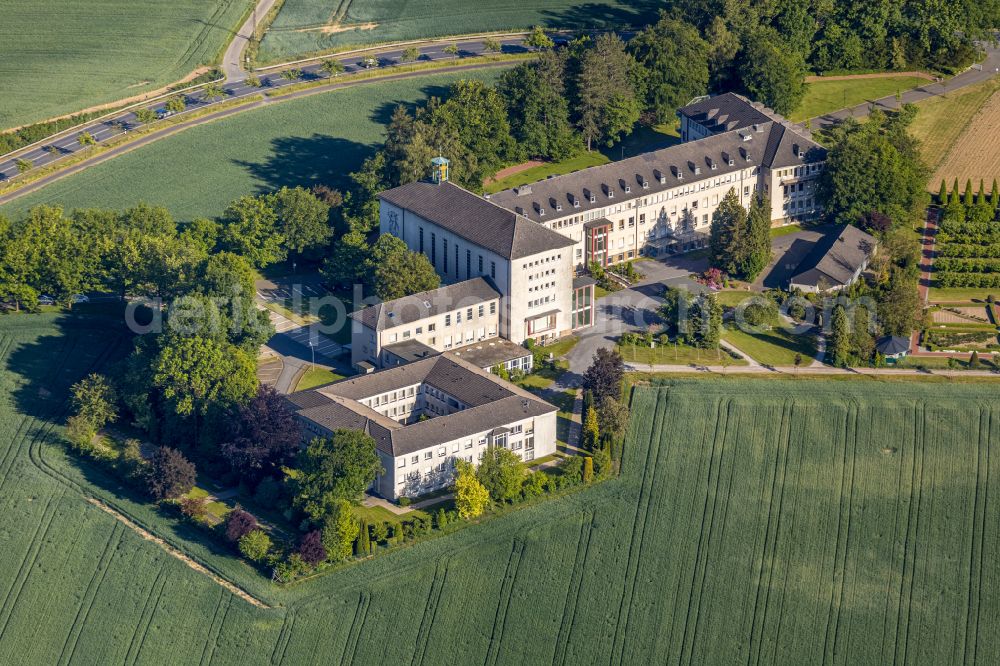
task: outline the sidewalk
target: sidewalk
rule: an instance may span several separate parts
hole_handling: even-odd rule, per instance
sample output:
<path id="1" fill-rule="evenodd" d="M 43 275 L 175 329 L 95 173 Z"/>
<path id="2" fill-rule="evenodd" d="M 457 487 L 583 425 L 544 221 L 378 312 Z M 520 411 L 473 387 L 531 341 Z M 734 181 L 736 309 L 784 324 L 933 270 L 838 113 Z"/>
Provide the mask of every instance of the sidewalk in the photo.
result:
<path id="1" fill-rule="evenodd" d="M 701 372 L 711 374 L 739 374 L 750 375 L 759 374 L 796 376 L 801 374 L 806 375 L 887 376 L 909 376 L 990 377 L 1000 379 L 1000 373 L 991 371 L 953 370 L 938 369 L 930 370 L 883 368 L 838 368 L 827 366 L 809 366 L 796 369 L 788 366 L 775 367 L 759 366 L 734 366 L 668 365 L 637 365 L 625 363 L 626 371 L 640 373 L 675 374 L 689 374 L 693 372 Z"/>

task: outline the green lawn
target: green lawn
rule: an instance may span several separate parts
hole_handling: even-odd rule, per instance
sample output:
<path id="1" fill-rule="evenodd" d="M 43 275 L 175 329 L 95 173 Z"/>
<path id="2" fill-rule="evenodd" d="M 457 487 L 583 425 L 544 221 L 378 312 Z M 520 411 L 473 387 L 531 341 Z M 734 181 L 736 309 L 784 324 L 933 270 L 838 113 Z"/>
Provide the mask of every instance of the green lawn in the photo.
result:
<path id="1" fill-rule="evenodd" d="M 315 367 L 307 370 L 300 378 L 295 388 L 295 391 L 301 391 L 325 385 L 339 380 L 345 377 L 325 367 Z"/>
<path id="2" fill-rule="evenodd" d="M 757 292 L 742 290 L 723 290 L 715 293 L 717 301 L 724 307 L 735 307 L 747 300 L 759 295 Z"/>
<path id="3" fill-rule="evenodd" d="M 179 221 L 218 216 L 231 201 L 243 195 L 289 186 L 321 183 L 343 188 L 350 173 L 383 142 L 384 125 L 396 104 L 422 101 L 429 94 L 444 95 L 456 75 L 432 74 L 402 81 L 365 83 L 354 87 L 276 103 L 202 126 L 191 128 L 63 179 L 12 202 L 0 210 L 10 217 L 39 203 L 60 204 L 69 209 L 76 207 L 126 208 L 141 201 L 165 205 Z M 499 74 L 498 69 L 481 72 L 465 72 L 464 77 L 493 81 Z"/>
<path id="4" fill-rule="evenodd" d="M 536 166 L 485 186 L 484 191 L 488 193 L 494 193 L 511 188 L 545 179 L 551 175 L 560 175 L 583 169 L 608 163 L 609 159 L 599 151 L 591 151 L 557 162 L 546 163 L 540 166 Z"/>
<path id="5" fill-rule="evenodd" d="M 4 511 L 0 580 L 4 596 L 0 663 L 300 664 L 305 663 L 543 664 L 624 663 L 880 663 L 906 652 L 906 662 L 955 663 L 978 653 L 983 664 L 1000 651 L 1000 584 L 989 568 L 1000 554 L 991 530 L 1000 518 L 1000 494 L 978 492 L 1000 474 L 1000 457 L 987 454 L 1000 444 L 1000 414 L 993 385 L 898 383 L 887 398 L 884 382 L 687 379 L 637 390 L 619 478 L 283 588 L 187 523 L 155 508 L 99 468 L 68 453 L 61 436 L 69 385 L 127 352 L 126 333 L 107 324 L 52 315 L 0 317 L 0 504 Z M 251 605 L 88 500 L 103 501 L 135 523 L 261 600 Z"/>
<path id="6" fill-rule="evenodd" d="M 0 41 L 5 65 L 0 68 L 0 129 L 28 124 L 151 91 L 185 77 L 198 66 L 215 63 L 251 4 L 250 0 L 178 0 L 155 3 L 130 0 L 35 0 L 31 2 L 0 1 L 3 18 Z"/>
<path id="7" fill-rule="evenodd" d="M 818 81 L 806 84 L 806 94 L 799 106 L 790 116 L 791 121 L 797 122 L 816 117 L 841 109 L 901 93 L 912 88 L 929 84 L 928 79 L 909 76 L 889 76 L 877 78 Z"/>
<path id="8" fill-rule="evenodd" d="M 425 0 L 401 3 L 390 0 L 347 0 L 340 2 L 325 0 L 286 0 L 262 43 L 260 57 L 263 61 L 284 61 L 298 55 L 379 43 L 485 32 L 528 29 L 536 25 L 577 30 L 588 28 L 620 28 L 626 25 L 642 25 L 655 18 L 656 7 L 652 2 L 630 3 L 624 0 L 598 0 L 594 2 L 579 0 L 540 0 L 527 4 L 519 0 L 498 0 L 488 3 L 471 3 L 460 0 Z"/>
<path id="9" fill-rule="evenodd" d="M 1000 289 L 992 288 L 945 288 L 931 287 L 929 294 L 929 301 L 932 303 L 936 302 L 959 301 L 978 301 L 985 302 L 988 296 L 992 295 L 1000 300 Z"/>
<path id="10" fill-rule="evenodd" d="M 736 329 L 726 329 L 722 338 L 761 364 L 776 366 L 793 366 L 796 353 L 802 354 L 802 365 L 809 365 L 816 354 L 815 339 L 812 335 L 794 335 L 781 328 L 758 334 L 752 334 Z"/>
<path id="11" fill-rule="evenodd" d="M 727 363 L 731 365 L 748 365 L 745 360 L 733 358 L 723 350 L 705 350 L 681 344 L 677 345 L 672 344 L 653 348 L 628 345 L 616 347 L 626 362 L 638 365 L 678 365 L 697 364 L 720 365 Z"/>
<path id="12" fill-rule="evenodd" d="M 775 227 L 770 230 L 770 236 L 772 239 L 797 232 L 802 231 L 801 225 L 795 224 L 789 224 L 778 227 Z"/>

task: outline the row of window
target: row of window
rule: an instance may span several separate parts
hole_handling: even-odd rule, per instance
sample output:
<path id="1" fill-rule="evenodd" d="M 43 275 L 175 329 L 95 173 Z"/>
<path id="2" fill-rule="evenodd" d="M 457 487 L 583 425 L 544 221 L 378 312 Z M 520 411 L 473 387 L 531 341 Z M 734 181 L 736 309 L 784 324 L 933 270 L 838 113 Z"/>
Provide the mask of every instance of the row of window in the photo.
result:
<path id="1" fill-rule="evenodd" d="M 427 256 L 435 269 L 439 269 L 437 258 L 437 237 L 435 232 L 430 232 L 429 253 L 425 250 L 425 233 L 423 227 L 418 227 L 418 252 Z M 443 238 L 441 243 L 443 260 L 440 268 L 443 275 L 447 275 L 449 271 L 449 246 L 447 238 Z M 472 279 L 472 253 L 470 249 L 465 250 L 465 261 L 466 279 Z M 454 274 L 456 278 L 460 278 L 460 268 L 459 264 L 460 250 L 456 242 L 454 246 Z M 480 254 L 477 262 L 478 276 L 484 275 L 484 257 Z M 496 261 L 490 261 L 490 277 L 496 280 Z"/>
<path id="2" fill-rule="evenodd" d="M 536 299 L 528 301 L 527 306 L 528 308 L 532 308 L 547 304 L 551 302 L 555 302 L 556 298 L 554 295 L 548 295 Z"/>

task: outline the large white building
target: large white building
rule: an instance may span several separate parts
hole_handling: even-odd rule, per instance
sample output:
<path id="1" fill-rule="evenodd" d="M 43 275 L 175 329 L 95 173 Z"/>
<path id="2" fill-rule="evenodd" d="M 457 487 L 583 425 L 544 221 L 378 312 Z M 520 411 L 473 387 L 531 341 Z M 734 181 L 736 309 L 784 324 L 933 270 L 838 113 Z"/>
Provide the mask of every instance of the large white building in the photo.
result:
<path id="1" fill-rule="evenodd" d="M 682 143 L 627 159 L 506 190 L 489 197 L 491 202 L 570 239 L 573 263 L 580 267 L 595 261 L 606 266 L 647 254 L 690 250 L 705 243 L 713 214 L 723 197 L 732 189 L 746 208 L 758 192 L 770 197 L 774 225 L 816 218 L 821 212 L 815 197 L 815 184 L 826 158 L 826 151 L 807 136 L 807 132 L 761 106 L 731 93 L 701 100 L 680 110 Z"/>
<path id="2" fill-rule="evenodd" d="M 374 491 L 386 498 L 413 497 L 446 487 L 453 482 L 455 462 L 462 459 L 477 466 L 489 447 L 505 447 L 527 462 L 557 451 L 556 407 L 449 352 L 436 356 L 290 395 L 286 397 L 308 436 L 330 437 L 336 429 L 362 430 L 372 436 L 384 472 L 374 482 Z"/>
<path id="3" fill-rule="evenodd" d="M 380 231 L 403 239 L 409 248 L 425 255 L 445 282 L 456 283 L 482 277 L 488 278 L 501 294 L 499 328 L 500 336 L 519 344 L 530 338 L 543 343 L 593 323 L 593 282 L 575 280 L 573 241 L 561 234 L 449 182 L 442 172 L 434 180 L 410 183 L 380 194 Z"/>

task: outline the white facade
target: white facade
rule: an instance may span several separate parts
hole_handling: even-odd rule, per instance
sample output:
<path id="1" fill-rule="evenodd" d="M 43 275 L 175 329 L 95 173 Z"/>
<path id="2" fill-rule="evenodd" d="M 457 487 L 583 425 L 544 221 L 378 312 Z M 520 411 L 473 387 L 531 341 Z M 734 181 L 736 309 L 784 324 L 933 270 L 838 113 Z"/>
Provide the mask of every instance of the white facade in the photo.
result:
<path id="1" fill-rule="evenodd" d="M 548 251 L 520 259 L 511 260 L 476 244 L 416 214 L 382 199 L 380 203 L 380 232 L 399 236 L 410 249 L 425 254 L 445 282 L 456 282 L 479 276 L 490 278 L 502 295 L 499 322 L 499 335 L 518 344 L 529 338 L 542 342 L 571 332 L 571 301 L 574 270 L 572 252 L 567 248 Z"/>

